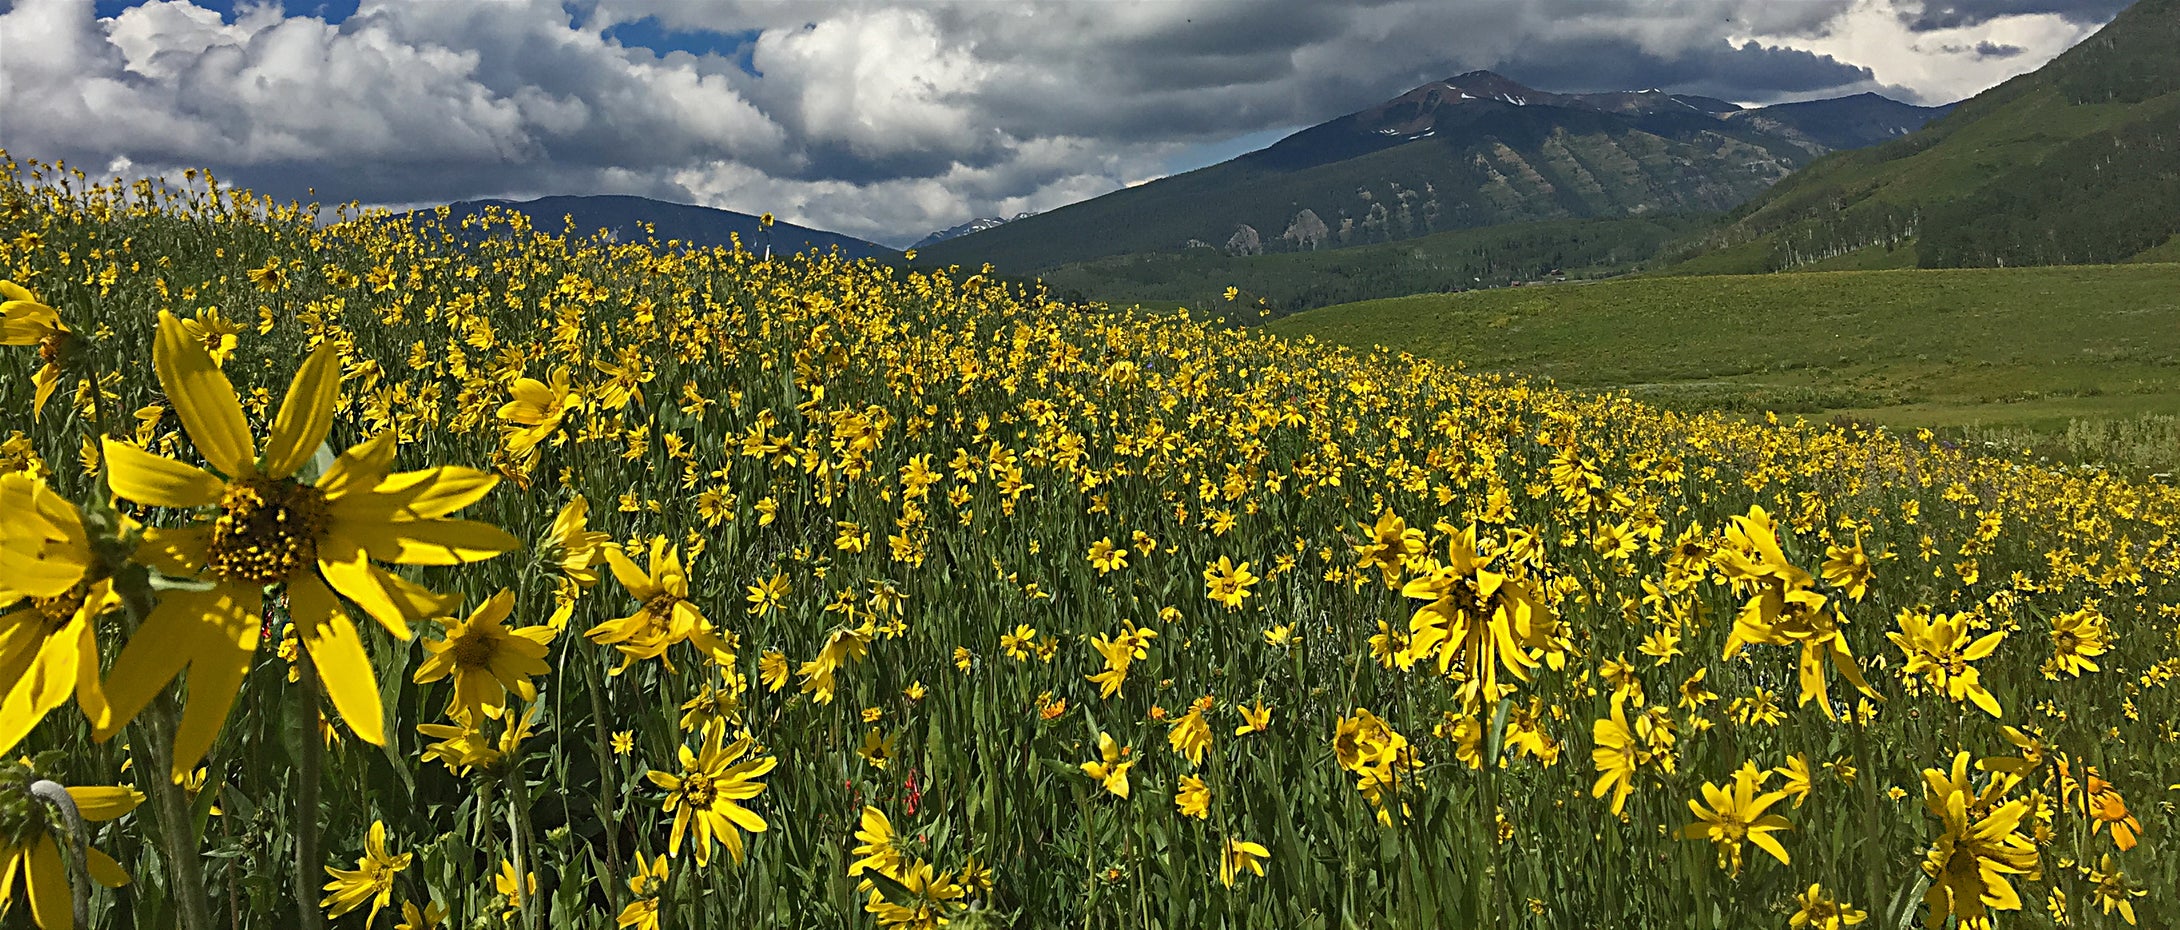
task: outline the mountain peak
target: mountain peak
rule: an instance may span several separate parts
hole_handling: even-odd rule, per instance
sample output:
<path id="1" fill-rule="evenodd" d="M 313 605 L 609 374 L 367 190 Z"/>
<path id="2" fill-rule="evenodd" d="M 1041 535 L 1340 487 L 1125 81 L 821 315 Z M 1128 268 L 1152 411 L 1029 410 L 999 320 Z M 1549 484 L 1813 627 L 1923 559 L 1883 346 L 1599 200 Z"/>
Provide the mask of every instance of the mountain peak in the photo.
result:
<path id="1" fill-rule="evenodd" d="M 1530 98 L 1540 96 L 1539 92 L 1505 76 L 1489 70 L 1478 70 L 1455 76 L 1425 87 L 1430 88 L 1440 87 L 1452 89 L 1479 99 L 1497 99 L 1522 106 Z"/>

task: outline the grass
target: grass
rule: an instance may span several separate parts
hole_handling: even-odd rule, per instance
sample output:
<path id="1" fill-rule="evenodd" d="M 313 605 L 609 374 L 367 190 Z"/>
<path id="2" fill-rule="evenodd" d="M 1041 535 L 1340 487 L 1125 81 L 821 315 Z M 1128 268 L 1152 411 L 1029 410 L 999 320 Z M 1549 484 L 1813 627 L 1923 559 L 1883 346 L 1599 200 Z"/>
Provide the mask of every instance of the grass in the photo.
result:
<path id="1" fill-rule="evenodd" d="M 1383 345 L 1485 372 L 1516 372 L 1547 377 L 1571 388 L 1620 391 L 1670 407 L 1845 416 L 1898 427 L 1993 427 L 2053 434 L 2079 419 L 2125 418 L 2180 409 L 2180 264 L 2004 269 L 1842 271 L 1754 276 L 1660 277 L 1378 300 L 1318 309 L 1271 324 L 1276 332 L 1358 346 Z"/>

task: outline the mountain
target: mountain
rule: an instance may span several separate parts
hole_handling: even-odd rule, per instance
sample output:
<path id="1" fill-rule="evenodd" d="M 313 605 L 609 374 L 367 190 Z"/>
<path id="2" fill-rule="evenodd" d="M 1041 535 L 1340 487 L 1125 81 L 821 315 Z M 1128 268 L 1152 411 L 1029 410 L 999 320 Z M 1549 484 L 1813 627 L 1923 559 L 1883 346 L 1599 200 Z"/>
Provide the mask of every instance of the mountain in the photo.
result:
<path id="1" fill-rule="evenodd" d="M 1017 213 L 1014 217 L 988 217 L 976 218 L 951 227 L 933 232 L 911 245 L 911 249 L 924 249 L 932 245 L 967 234 L 991 229 L 1012 221 L 1023 219 L 1036 215 L 1034 211 Z"/>
<path id="2" fill-rule="evenodd" d="M 2094 35 L 2036 71 L 2017 77 L 1958 105 L 1949 115 L 1921 130 L 1878 147 L 1828 156 L 1735 211 L 1726 223 L 1685 249 L 1679 271 L 1749 273 L 1825 265 L 1955 267 L 2102 263 L 2180 255 L 2180 0 L 2141 0 Z"/>
<path id="3" fill-rule="evenodd" d="M 1738 121 L 1799 141 L 1814 154 L 1869 147 L 1908 135 L 1950 112 L 1957 104 L 1934 107 L 1909 105 L 1871 92 L 1853 96 L 1730 111 L 1722 114 L 1728 121 Z"/>
<path id="4" fill-rule="evenodd" d="M 604 228 L 620 241 L 638 241 L 651 236 L 662 242 L 673 238 L 698 246 L 728 246 L 737 234 L 744 248 L 760 252 L 768 241 L 759 217 L 732 211 L 626 195 L 592 195 L 584 196 L 550 196 L 527 201 L 485 200 L 450 203 L 450 223 L 494 207 L 528 214 L 534 226 L 546 232 L 561 232 L 566 218 L 572 218 L 574 233 L 588 236 Z M 899 251 L 861 239 L 776 221 L 769 231 L 771 248 L 777 253 L 838 249 L 847 257 L 899 258 Z M 652 229 L 647 233 L 641 225 L 648 223 Z"/>
<path id="5" fill-rule="evenodd" d="M 936 260 L 969 264 L 985 261 L 1017 273 L 1122 254 L 1214 248 L 1237 254 L 1311 250 L 1401 240 L 1444 231 L 1519 222 L 1727 210 L 1749 199 L 1821 154 L 1842 146 L 1877 142 L 1940 112 L 1876 98 L 1823 107 L 1745 109 L 1721 100 L 1656 91 L 1567 94 L 1539 91 L 1487 70 L 1421 86 L 1376 106 L 1294 133 L 1271 146 L 1213 166 L 1132 187 L 1032 217 L 937 243 L 924 251 Z"/>

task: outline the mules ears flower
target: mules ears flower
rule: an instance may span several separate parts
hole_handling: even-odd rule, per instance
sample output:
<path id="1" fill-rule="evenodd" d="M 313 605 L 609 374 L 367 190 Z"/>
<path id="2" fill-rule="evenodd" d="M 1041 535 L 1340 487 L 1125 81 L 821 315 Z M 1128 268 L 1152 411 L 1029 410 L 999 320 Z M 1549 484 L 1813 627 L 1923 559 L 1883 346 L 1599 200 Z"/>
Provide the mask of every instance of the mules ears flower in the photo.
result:
<path id="1" fill-rule="evenodd" d="M 94 558 L 81 514 L 76 507 L 32 475 L 17 472 L 0 476 L 0 569 L 0 681 L 9 683 L 0 692 L 0 754 L 9 751 L 48 713 L 74 695 L 88 718 L 102 714 L 105 700 L 97 678 L 100 665 L 93 621 L 120 603 L 104 570 Z"/>
<path id="2" fill-rule="evenodd" d="M 1261 877 L 1265 874 L 1263 863 L 1270 855 L 1266 847 L 1257 843 L 1229 838 L 1225 840 L 1221 857 L 1220 880 L 1227 888 L 1232 888 L 1238 875 L 1243 871 L 1251 872 Z"/>
<path id="3" fill-rule="evenodd" d="M 1712 841 L 1717 848 L 1719 864 L 1731 876 L 1737 876 L 1743 864 L 1742 842 L 1746 841 L 1754 844 L 1784 865 L 1790 863 L 1789 853 L 1771 833 L 1791 829 L 1789 823 L 1780 815 L 1767 813 L 1768 809 L 1786 796 L 1784 792 L 1756 793 L 1763 776 L 1750 768 L 1736 773 L 1730 786 L 1722 787 L 1706 781 L 1702 786 L 1703 803 L 1688 801 L 1689 808 L 1698 819 L 1681 830 L 1684 839 Z"/>
<path id="4" fill-rule="evenodd" d="M 373 564 L 466 565 L 520 548 L 520 542 L 488 523 L 443 518 L 483 497 L 499 480 L 486 472 L 450 466 L 393 474 L 394 437 L 385 431 L 343 453 L 310 485 L 296 478 L 328 435 L 339 404 L 340 357 L 332 343 L 321 344 L 306 358 L 288 390 L 262 450 L 254 442 L 232 386 L 203 347 L 170 312 L 161 312 L 154 350 L 155 372 L 194 446 L 218 474 L 109 439 L 104 446 L 112 492 L 138 503 L 200 512 L 196 522 L 147 530 L 138 556 L 168 575 L 211 582 L 205 590 L 168 590 L 118 656 L 107 677 L 108 706 L 96 723 L 95 739 L 109 739 L 188 665 L 188 698 L 175 739 L 173 776 L 178 779 L 205 757 L 227 716 L 258 644 L 267 588 L 280 584 L 304 650 L 320 671 L 327 697 L 360 739 L 383 746 L 383 716 L 373 667 L 342 599 L 353 602 L 399 639 L 410 638 L 409 621 L 447 613 L 455 600 L 429 592 Z"/>
<path id="5" fill-rule="evenodd" d="M 662 853 L 647 865 L 639 851 L 636 872 L 627 882 L 635 899 L 616 916 L 616 927 L 639 930 L 660 930 L 660 897 L 664 892 L 669 875 L 669 858 Z"/>
<path id="6" fill-rule="evenodd" d="M 1865 922 L 1868 914 L 1826 892 L 1819 883 L 1812 883 L 1805 891 L 1794 896 L 1799 909 L 1790 917 L 1789 926 L 1795 930 L 1838 930 Z"/>
<path id="7" fill-rule="evenodd" d="M 0 914 L 5 914 L 15 901 L 15 888 L 21 887 L 30 904 L 32 921 L 43 930 L 70 930 L 74 927 L 70 875 L 53 830 L 46 824 L 41 807 L 32 807 L 29 822 L 0 824 Z M 65 789 L 83 821 L 106 822 L 131 812 L 144 797 L 130 787 L 70 787 Z M 89 877 L 110 889 L 129 884 L 130 877 L 113 858 L 96 848 L 85 847 Z M 0 778 L 32 777 L 24 768 L 10 762 Z"/>
<path id="8" fill-rule="evenodd" d="M 734 655 L 689 595 L 688 577 L 676 550 L 662 535 L 651 539 L 648 571 L 640 568 L 616 547 L 602 549 L 613 575 L 639 604 L 637 613 L 602 622 L 586 630 L 583 635 L 599 645 L 611 645 L 623 654 L 623 663 L 608 674 L 621 675 L 637 660 L 660 659 L 670 672 L 673 667 L 665 655 L 668 648 L 684 641 L 692 642 L 722 664 L 731 664 Z"/>
<path id="9" fill-rule="evenodd" d="M 498 718 L 505 709 L 509 692 L 524 702 L 535 701 L 537 692 L 529 678 L 549 673 L 550 669 L 544 658 L 555 632 L 550 626 L 536 625 L 510 630 L 503 624 L 515 606 L 513 592 L 503 589 L 464 620 L 448 626 L 444 640 L 424 643 L 429 656 L 415 672 L 413 680 L 420 684 L 454 676 L 454 693 L 451 706 L 476 717 Z"/>
<path id="10" fill-rule="evenodd" d="M 380 910 L 389 906 L 396 877 L 410 865 L 413 853 L 390 855 L 387 846 L 387 831 L 383 821 L 374 821 L 368 833 L 365 853 L 355 870 L 341 870 L 330 867 L 324 868 L 332 880 L 323 887 L 329 894 L 321 900 L 320 906 L 326 908 L 328 918 L 338 918 L 370 901 L 372 905 L 365 926 L 373 925 Z"/>
<path id="11" fill-rule="evenodd" d="M 1943 824 L 1943 832 L 1927 851 L 1921 868 L 1932 881 L 1925 896 L 1927 928 L 1942 928 L 1948 915 L 1958 919 L 1961 926 L 1988 926 L 1990 910 L 2021 910 L 2022 901 L 2008 877 L 2021 875 L 2032 881 L 2040 877 L 2039 851 L 2029 836 L 2017 832 L 2031 811 L 2028 799 L 2003 800 L 2003 795 L 2019 781 L 2012 776 L 1997 773 L 1979 794 L 1970 783 L 1968 752 L 1957 753 L 1949 773 L 1936 769 L 1924 769 L 1927 810 Z"/>
<path id="12" fill-rule="evenodd" d="M 1127 774 L 1134 763 L 1133 759 L 1123 759 L 1128 754 L 1107 734 L 1101 731 L 1098 737 L 1099 760 L 1080 764 L 1081 770 L 1110 793 L 1124 800 L 1129 796 L 1130 790 Z"/>
<path id="13" fill-rule="evenodd" d="M 11 281 L 0 280 L 0 345 L 38 345 L 43 364 L 33 377 L 34 389 L 33 413 L 34 421 L 59 382 L 61 356 L 71 332 L 61 321 L 55 309 L 39 301 L 32 292 Z"/>
<path id="14" fill-rule="evenodd" d="M 745 860 L 745 845 L 741 832 L 760 833 L 768 829 L 767 822 L 741 803 L 760 795 L 766 786 L 758 779 L 777 765 L 776 758 L 760 756 L 745 757 L 753 749 L 753 741 L 745 737 L 725 746 L 726 725 L 722 720 L 706 727 L 701 750 L 680 747 L 681 775 L 651 770 L 646 778 L 668 793 L 662 811 L 676 815 L 669 837 L 669 854 L 677 857 L 684 835 L 695 834 L 695 856 L 699 866 L 707 866 L 714 841 L 724 844 L 737 866 Z"/>

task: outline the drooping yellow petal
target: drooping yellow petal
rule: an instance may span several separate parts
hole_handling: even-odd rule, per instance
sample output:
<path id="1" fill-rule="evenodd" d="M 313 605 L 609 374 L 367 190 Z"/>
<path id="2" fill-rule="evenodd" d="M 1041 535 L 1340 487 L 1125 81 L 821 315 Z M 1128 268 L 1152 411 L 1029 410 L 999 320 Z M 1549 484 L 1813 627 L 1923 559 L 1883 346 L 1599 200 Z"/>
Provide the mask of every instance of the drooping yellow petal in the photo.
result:
<path id="1" fill-rule="evenodd" d="M 54 597 L 68 590 L 81 581 L 89 559 L 88 540 L 76 508 L 36 478 L 20 473 L 0 475 L 0 513 L 10 517 L 0 523 L 0 596 Z"/>
<path id="2" fill-rule="evenodd" d="M 200 342 L 191 338 L 178 319 L 169 311 L 160 311 L 158 336 L 154 348 L 154 366 L 159 380 L 197 451 L 215 468 L 231 478 L 255 473 L 255 447 L 233 386 Z"/>
<path id="3" fill-rule="evenodd" d="M 108 706 L 96 722 L 95 739 L 108 739 L 186 666 L 190 668 L 188 699 L 176 737 L 172 776 L 179 779 L 202 761 L 225 719 L 257 646 L 262 599 L 257 589 L 224 584 L 208 592 L 168 591 L 110 668 L 105 688 Z"/>
<path id="4" fill-rule="evenodd" d="M 26 881 L 34 922 L 44 930 L 73 930 L 72 896 L 66 868 L 51 834 L 41 834 L 31 842 L 28 854 Z"/>
<path id="5" fill-rule="evenodd" d="M 218 477 L 194 466 L 145 451 L 133 445 L 108 438 L 103 441 L 104 454 L 109 467 L 109 482 L 114 493 L 124 499 L 153 506 L 175 508 L 193 508 L 210 506 L 219 502 L 226 484 Z"/>
<path id="6" fill-rule="evenodd" d="M 58 386 L 60 379 L 60 370 L 51 363 L 41 367 L 34 376 L 33 417 L 35 423 L 42 417 L 42 408 Z"/>
<path id="7" fill-rule="evenodd" d="M 191 661 L 188 682 L 188 700 L 176 733 L 171 777 L 178 783 L 203 760 L 224 725 L 254 655 L 261 634 L 255 610 L 246 615 L 234 615 L 218 618 L 219 639 L 207 641 L 199 654 Z"/>
<path id="8" fill-rule="evenodd" d="M 384 745 L 383 710 L 373 668 L 357 629 L 330 589 L 307 573 L 290 584 L 291 615 L 301 633 L 303 646 L 316 666 L 323 689 L 336 710 L 361 740 L 376 745 Z"/>
<path id="9" fill-rule="evenodd" d="M 292 381 L 267 440 L 264 466 L 266 475 L 277 478 L 289 477 L 306 464 L 329 432 L 333 416 L 339 404 L 340 369 L 337 349 L 332 342 L 322 342 L 306 359 Z"/>
<path id="10" fill-rule="evenodd" d="M 459 596 L 438 596 L 372 566 L 363 548 L 352 541 L 339 545 L 330 540 L 320 547 L 318 567 L 323 576 L 338 592 L 357 604 L 370 616 L 401 640 L 412 638 L 409 621 L 449 613 L 459 601 Z"/>
<path id="11" fill-rule="evenodd" d="M 86 847 L 88 870 L 93 880 L 109 888 L 120 888 L 130 883 L 131 878 L 123 868 L 112 857 L 97 849 Z"/>
<path id="12" fill-rule="evenodd" d="M 93 721 L 95 740 L 107 740 L 133 717 L 191 661 L 208 629 L 203 617 L 229 595 L 218 589 L 208 592 L 166 591 L 145 621 L 123 647 L 110 671 L 106 685 L 107 711 Z"/>

